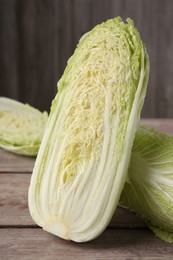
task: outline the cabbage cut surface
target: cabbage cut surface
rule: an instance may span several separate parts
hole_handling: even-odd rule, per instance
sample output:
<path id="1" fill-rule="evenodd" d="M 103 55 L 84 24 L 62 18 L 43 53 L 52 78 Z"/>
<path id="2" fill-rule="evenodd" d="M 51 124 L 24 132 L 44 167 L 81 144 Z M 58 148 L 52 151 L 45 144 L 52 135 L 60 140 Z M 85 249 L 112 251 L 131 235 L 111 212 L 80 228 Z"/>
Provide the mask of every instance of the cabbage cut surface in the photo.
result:
<path id="1" fill-rule="evenodd" d="M 43 135 L 48 116 L 46 112 L 42 113 L 37 109 L 27 104 L 22 103 L 9 98 L 4 97 L 0 97 L 0 147 L 9 151 L 15 153 L 28 156 L 36 156 L 38 152 Z"/>

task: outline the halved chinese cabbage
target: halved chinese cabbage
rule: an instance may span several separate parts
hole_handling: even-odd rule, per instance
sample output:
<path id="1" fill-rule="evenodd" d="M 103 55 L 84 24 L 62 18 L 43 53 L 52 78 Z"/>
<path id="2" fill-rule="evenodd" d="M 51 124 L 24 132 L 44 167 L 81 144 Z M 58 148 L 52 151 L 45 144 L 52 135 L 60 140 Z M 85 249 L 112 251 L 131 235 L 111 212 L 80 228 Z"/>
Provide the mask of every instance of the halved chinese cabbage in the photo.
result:
<path id="1" fill-rule="evenodd" d="M 139 128 L 136 134 L 132 151 L 128 174 L 128 182 L 126 182 L 120 198 L 120 204 L 136 211 L 157 236 L 168 242 L 173 242 L 173 137 L 145 126 Z"/>
<path id="2" fill-rule="evenodd" d="M 96 26 L 93 30 L 83 36 L 78 45 L 73 55 L 70 59 L 62 77 L 58 83 L 58 92 L 52 104 L 51 111 L 35 165 L 31 180 L 29 191 L 29 207 L 31 215 L 35 222 L 45 230 L 65 239 L 80 242 L 88 241 L 98 236 L 107 226 L 116 208 L 125 180 L 134 137 L 145 95 L 149 71 L 149 62 L 146 50 L 133 23 L 129 18 L 125 24 L 119 17 Z"/>
<path id="3" fill-rule="evenodd" d="M 48 116 L 47 112 L 43 113 L 27 104 L 22 103 L 9 98 L 4 97 L 0 97 L 0 147 L 14 153 L 30 156 L 36 156 L 38 152 L 43 135 Z"/>

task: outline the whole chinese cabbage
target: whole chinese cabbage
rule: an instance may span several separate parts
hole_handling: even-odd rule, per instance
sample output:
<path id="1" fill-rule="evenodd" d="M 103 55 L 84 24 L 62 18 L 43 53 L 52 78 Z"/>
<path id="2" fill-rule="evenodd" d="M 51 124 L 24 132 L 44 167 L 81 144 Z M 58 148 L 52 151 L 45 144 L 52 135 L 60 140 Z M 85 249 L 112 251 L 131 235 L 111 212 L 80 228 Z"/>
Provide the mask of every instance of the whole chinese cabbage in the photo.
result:
<path id="1" fill-rule="evenodd" d="M 46 112 L 42 113 L 37 109 L 27 104 L 22 103 L 9 98 L 4 97 L 0 97 L 0 147 L 9 151 L 15 153 L 28 156 L 36 156 L 38 152 L 44 131 L 48 116 Z"/>
<path id="2" fill-rule="evenodd" d="M 134 137 L 145 95 L 149 71 L 149 61 L 146 51 L 132 20 L 128 19 L 126 24 L 119 17 L 110 20 L 97 26 L 82 37 L 73 55 L 70 59 L 62 77 L 58 83 L 58 92 L 53 102 L 47 125 L 36 161 L 29 189 L 29 207 L 31 215 L 35 222 L 45 230 L 65 239 L 80 242 L 88 241 L 98 236 L 107 226 L 117 206 L 125 180 Z"/>
<path id="3" fill-rule="evenodd" d="M 135 210 L 143 219 L 146 223 L 154 232 L 160 238 L 168 242 L 173 242 L 173 137 L 145 126 L 139 128 L 136 134 L 132 151 L 128 172 L 128 181 L 125 185 L 120 198 L 120 204 Z"/>

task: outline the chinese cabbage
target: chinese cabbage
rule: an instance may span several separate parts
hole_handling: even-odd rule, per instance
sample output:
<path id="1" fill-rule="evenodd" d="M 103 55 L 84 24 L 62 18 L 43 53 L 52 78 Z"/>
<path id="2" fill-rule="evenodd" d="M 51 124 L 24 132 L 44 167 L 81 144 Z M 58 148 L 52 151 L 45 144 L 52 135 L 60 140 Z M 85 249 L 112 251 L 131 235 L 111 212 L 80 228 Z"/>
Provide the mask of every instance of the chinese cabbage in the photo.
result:
<path id="1" fill-rule="evenodd" d="M 149 71 L 149 60 L 145 48 L 131 19 L 127 19 L 127 24 L 118 17 L 96 26 L 95 28 L 83 36 L 69 61 L 62 77 L 58 83 L 58 93 L 53 101 L 47 125 L 36 161 L 29 188 L 29 207 L 30 213 L 35 222 L 45 230 L 65 239 L 80 242 L 91 240 L 101 234 L 108 224 L 117 206 L 122 189 L 126 178 L 126 174 L 131 152 L 133 141 L 145 95 Z"/>
<path id="2" fill-rule="evenodd" d="M 27 104 L 24 104 L 18 101 L 8 98 L 4 97 L 0 97 L 0 147 L 11 152 L 23 155 L 30 156 L 36 156 L 38 152 L 44 131 L 48 116 L 46 112 L 42 113 L 37 109 Z"/>
<path id="3" fill-rule="evenodd" d="M 136 211 L 157 236 L 168 242 L 173 242 L 173 137 L 161 132 L 145 126 L 139 128 L 136 134 L 132 150 L 131 158 L 128 171 L 128 181 L 126 182 L 121 195 L 120 204 Z"/>

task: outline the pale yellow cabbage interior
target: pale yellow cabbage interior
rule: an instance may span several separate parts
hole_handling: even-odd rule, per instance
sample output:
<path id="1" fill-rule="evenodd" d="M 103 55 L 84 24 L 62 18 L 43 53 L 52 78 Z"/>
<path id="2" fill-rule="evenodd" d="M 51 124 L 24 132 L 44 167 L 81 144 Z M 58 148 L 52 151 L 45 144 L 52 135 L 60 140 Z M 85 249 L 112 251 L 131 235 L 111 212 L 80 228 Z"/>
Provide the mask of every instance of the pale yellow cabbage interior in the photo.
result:
<path id="1" fill-rule="evenodd" d="M 104 148 L 104 137 L 113 131 L 121 133 L 121 138 L 123 141 L 127 123 L 127 119 L 129 115 L 132 102 L 131 97 L 135 91 L 135 76 L 133 72 L 133 67 L 140 64 L 131 63 L 132 57 L 131 53 L 132 51 L 125 38 L 126 35 L 120 36 L 117 31 L 117 37 L 115 38 L 114 32 L 108 31 L 105 27 L 105 33 L 99 34 L 99 31 L 85 47 L 86 55 L 81 55 L 73 66 L 75 69 L 72 75 L 70 73 L 70 79 L 66 78 L 68 85 L 64 91 L 66 91 L 66 102 L 63 114 L 63 119 L 59 118 L 57 122 L 57 134 L 59 137 L 57 141 L 58 150 L 56 150 L 59 157 L 59 150 L 62 149 L 60 163 L 58 166 L 57 185 L 62 184 L 69 186 L 76 176 L 84 174 L 88 164 L 94 156 L 94 163 L 95 171 L 98 166 L 101 153 Z M 124 43 L 125 53 L 118 51 L 124 36 Z M 113 151 L 118 156 L 121 152 L 122 146 L 118 145 L 114 148 L 120 151 Z M 109 140 L 106 141 L 105 146 L 109 144 Z M 116 125 L 113 126 L 116 117 Z M 120 127 L 117 129 L 117 124 Z M 55 146 L 53 141 L 52 146 Z M 55 156 L 55 161 L 58 161 Z M 122 51 L 123 46 L 121 46 Z"/>

